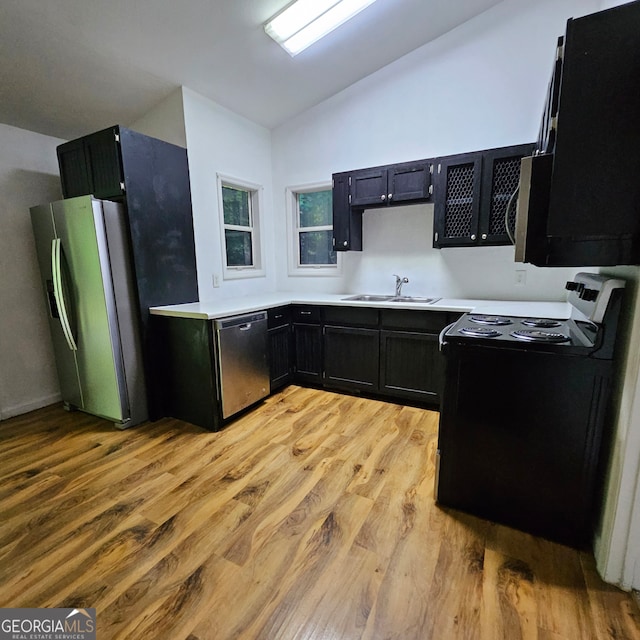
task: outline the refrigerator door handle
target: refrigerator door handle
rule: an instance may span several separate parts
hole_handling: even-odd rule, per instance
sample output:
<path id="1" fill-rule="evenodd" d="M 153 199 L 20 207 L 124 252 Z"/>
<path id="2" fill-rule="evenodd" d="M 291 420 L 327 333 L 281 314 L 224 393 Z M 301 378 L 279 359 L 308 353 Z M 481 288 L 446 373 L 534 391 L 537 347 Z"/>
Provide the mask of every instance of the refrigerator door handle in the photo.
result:
<path id="1" fill-rule="evenodd" d="M 64 297 L 62 282 L 61 257 L 61 240 L 55 237 L 52 241 L 51 254 L 52 252 L 52 268 L 54 295 L 57 305 L 59 313 L 61 326 L 67 343 L 71 351 L 77 351 L 77 345 L 73 336 L 70 325 Z"/>

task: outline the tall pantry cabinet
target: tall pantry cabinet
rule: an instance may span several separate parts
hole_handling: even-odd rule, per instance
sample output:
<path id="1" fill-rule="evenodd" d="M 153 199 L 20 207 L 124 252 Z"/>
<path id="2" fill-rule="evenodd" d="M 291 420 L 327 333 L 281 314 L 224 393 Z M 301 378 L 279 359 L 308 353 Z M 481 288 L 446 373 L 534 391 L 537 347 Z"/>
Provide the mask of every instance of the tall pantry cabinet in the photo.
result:
<path id="1" fill-rule="evenodd" d="M 63 195 L 67 198 L 90 194 L 97 198 L 118 201 L 125 205 L 128 217 L 130 239 L 136 282 L 151 417 L 161 417 L 162 411 L 160 384 L 155 375 L 161 368 L 154 358 L 158 351 L 149 318 L 149 306 L 198 302 L 198 289 L 188 164 L 186 149 L 133 131 L 118 125 L 63 144 L 57 148 Z"/>

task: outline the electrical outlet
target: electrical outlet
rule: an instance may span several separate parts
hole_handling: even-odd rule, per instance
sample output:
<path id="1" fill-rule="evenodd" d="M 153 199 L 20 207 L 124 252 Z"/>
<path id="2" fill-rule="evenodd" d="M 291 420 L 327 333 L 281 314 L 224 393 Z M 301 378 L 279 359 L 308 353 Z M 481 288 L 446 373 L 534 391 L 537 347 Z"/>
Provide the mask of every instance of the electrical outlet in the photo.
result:
<path id="1" fill-rule="evenodd" d="M 220 287 L 220 278 L 219 274 L 214 274 L 213 273 L 212 278 L 213 287 L 216 288 Z"/>
<path id="2" fill-rule="evenodd" d="M 515 273 L 515 285 L 518 286 L 522 286 L 526 284 L 526 270 L 516 270 Z"/>

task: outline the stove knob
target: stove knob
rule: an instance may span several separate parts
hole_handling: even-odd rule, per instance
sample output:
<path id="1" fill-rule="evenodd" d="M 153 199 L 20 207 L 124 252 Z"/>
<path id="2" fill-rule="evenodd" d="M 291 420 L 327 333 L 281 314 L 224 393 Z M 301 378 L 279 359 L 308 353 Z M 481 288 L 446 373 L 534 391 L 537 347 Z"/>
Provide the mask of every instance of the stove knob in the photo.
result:
<path id="1" fill-rule="evenodd" d="M 572 281 L 568 281 L 566 284 L 565 288 L 570 291 L 576 291 L 580 292 L 584 289 L 584 285 L 581 283 L 576 282 Z"/>
<path id="2" fill-rule="evenodd" d="M 591 302 L 596 300 L 598 296 L 598 290 L 585 288 L 580 292 L 579 297 L 587 302 Z"/>

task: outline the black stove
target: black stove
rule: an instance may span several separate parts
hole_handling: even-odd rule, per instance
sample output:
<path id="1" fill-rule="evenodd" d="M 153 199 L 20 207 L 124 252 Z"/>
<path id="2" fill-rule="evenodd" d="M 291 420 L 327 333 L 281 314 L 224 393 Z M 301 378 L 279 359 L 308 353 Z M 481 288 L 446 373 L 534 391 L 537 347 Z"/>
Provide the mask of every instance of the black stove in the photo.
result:
<path id="1" fill-rule="evenodd" d="M 624 285 L 624 281 L 581 272 L 568 284 L 571 312 L 569 318 L 539 318 L 468 313 L 442 332 L 440 339 L 445 361 L 445 381 L 441 404 L 438 441 L 436 499 L 440 504 L 580 548 L 590 542 L 602 442 L 610 429 L 606 423 L 613 382 L 615 341 Z"/>
<path id="2" fill-rule="evenodd" d="M 455 324 L 448 327 L 441 336 L 441 344 L 472 344 L 485 345 L 494 344 L 505 348 L 538 350 L 563 353 L 588 355 L 598 347 L 606 312 L 609 307 L 612 296 L 625 285 L 622 281 L 594 274 L 579 273 L 575 280 L 567 283 L 572 314 L 567 318 L 540 318 L 524 316 L 513 316 L 473 313 L 464 314 Z"/>

